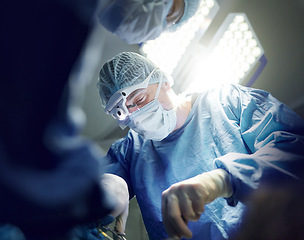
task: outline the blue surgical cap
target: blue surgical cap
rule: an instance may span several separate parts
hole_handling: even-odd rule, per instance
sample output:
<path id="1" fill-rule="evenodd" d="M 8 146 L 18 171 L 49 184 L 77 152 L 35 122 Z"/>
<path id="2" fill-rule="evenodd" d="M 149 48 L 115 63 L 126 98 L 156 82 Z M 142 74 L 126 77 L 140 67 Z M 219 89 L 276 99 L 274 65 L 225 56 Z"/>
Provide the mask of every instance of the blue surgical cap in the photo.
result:
<path id="1" fill-rule="evenodd" d="M 130 44 L 146 42 L 148 40 L 153 40 L 166 30 L 171 31 L 175 31 L 193 16 L 194 16 L 199 7 L 201 0 L 184 0 L 184 12 L 182 18 L 175 24 L 168 27 L 167 24 L 166 18 L 173 3 L 173 0 L 106 0 L 102 1 L 98 10 L 97 11 L 100 23 L 107 29 Z"/>
<path id="2" fill-rule="evenodd" d="M 154 39 L 160 35 L 165 30 L 167 26 L 166 16 L 167 16 L 174 0 L 104 0 L 97 11 L 100 22 L 105 28 L 130 44 L 139 43 Z"/>
<path id="3" fill-rule="evenodd" d="M 138 84 L 143 82 L 156 67 L 150 60 L 139 54 L 132 52 L 124 52 L 117 55 L 113 58 L 107 61 L 100 70 L 98 82 L 99 93 L 101 98 L 102 105 L 105 106 L 108 101 L 113 94 L 117 91 L 121 89 L 129 86 Z M 153 84 L 159 82 L 162 77 L 162 82 L 168 82 L 171 86 L 173 82 L 172 78 L 168 76 L 158 68 L 153 74 L 150 79 L 149 84 Z"/>

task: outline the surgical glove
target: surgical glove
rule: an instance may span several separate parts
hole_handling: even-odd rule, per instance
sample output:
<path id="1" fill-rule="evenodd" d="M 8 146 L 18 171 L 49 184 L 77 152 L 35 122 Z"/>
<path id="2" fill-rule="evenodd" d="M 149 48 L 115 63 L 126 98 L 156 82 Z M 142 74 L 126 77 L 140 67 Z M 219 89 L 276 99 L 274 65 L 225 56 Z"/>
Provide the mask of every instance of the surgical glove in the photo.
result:
<path id="1" fill-rule="evenodd" d="M 125 181 L 120 177 L 116 175 L 110 174 L 104 174 L 102 178 L 101 182 L 104 188 L 112 198 L 116 201 L 116 205 L 114 210 L 109 214 L 116 218 L 115 225 L 115 230 L 117 233 L 124 234 L 128 215 L 129 203 L 129 196 L 128 187 Z"/>
<path id="2" fill-rule="evenodd" d="M 228 173 L 222 169 L 217 169 L 212 171 L 204 173 L 178 183 L 174 184 L 162 193 L 162 214 L 163 222 L 169 237 L 171 238 L 178 239 L 182 237 L 188 238 L 192 238 L 192 233 L 187 226 L 188 221 L 197 221 L 204 211 L 204 205 L 209 203 L 219 197 L 224 197 L 229 198 L 232 194 L 232 189 Z"/>

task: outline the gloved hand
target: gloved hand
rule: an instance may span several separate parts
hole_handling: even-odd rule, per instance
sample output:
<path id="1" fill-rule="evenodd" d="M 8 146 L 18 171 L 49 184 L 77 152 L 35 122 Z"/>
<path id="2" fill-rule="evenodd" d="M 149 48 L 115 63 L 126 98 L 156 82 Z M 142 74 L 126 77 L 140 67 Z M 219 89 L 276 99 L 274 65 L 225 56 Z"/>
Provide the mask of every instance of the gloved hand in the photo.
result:
<path id="1" fill-rule="evenodd" d="M 176 239 L 180 239 L 181 237 L 190 238 L 192 237 L 192 233 L 187 226 L 188 221 L 197 221 L 204 211 L 204 205 L 209 203 L 219 197 L 230 197 L 232 194 L 232 190 L 228 173 L 222 169 L 218 169 L 201 174 L 181 182 L 174 184 L 162 193 L 162 216 L 164 225 L 170 238 Z"/>
<path id="2" fill-rule="evenodd" d="M 129 203 L 129 196 L 128 187 L 126 183 L 121 177 L 111 174 L 104 174 L 102 178 L 101 183 L 110 196 L 117 202 L 116 206 L 113 212 L 109 214 L 116 218 L 115 227 L 115 231 L 121 234 L 124 234 L 128 215 Z"/>

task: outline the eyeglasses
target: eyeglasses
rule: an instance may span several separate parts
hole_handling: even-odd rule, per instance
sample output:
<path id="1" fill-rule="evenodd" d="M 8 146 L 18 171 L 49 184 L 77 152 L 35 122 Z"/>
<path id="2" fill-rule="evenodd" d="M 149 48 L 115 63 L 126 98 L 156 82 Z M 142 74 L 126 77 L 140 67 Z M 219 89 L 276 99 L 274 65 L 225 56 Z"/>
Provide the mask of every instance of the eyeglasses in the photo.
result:
<path id="1" fill-rule="evenodd" d="M 153 74 L 156 70 L 157 69 L 156 67 L 142 83 L 124 88 L 119 90 L 113 94 L 106 105 L 105 109 L 106 113 L 111 115 L 114 119 L 121 121 L 125 120 L 126 118 L 130 113 L 125 103 L 128 96 L 134 91 L 138 89 L 144 88 L 148 88 L 149 82 Z"/>

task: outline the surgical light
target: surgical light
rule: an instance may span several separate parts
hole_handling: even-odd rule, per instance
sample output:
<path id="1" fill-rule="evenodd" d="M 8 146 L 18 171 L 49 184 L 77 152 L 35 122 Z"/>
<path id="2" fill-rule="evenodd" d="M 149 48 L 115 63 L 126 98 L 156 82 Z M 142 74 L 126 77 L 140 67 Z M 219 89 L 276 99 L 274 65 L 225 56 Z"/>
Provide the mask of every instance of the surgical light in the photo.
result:
<path id="1" fill-rule="evenodd" d="M 253 76 L 256 78 L 258 73 L 262 71 L 266 63 L 266 59 L 264 55 L 264 51 L 246 15 L 242 13 L 235 13 L 227 15 L 228 16 L 219 29 L 210 43 L 209 50 L 210 53 L 206 56 L 206 50 L 196 55 L 196 64 L 192 69 L 192 77 L 194 80 L 187 92 L 197 91 L 198 89 L 202 90 L 206 88 L 213 87 L 225 83 L 243 83 L 244 80 L 255 66 L 260 60 L 260 65 Z M 251 85 L 255 79 L 252 78 L 246 85 Z"/>
<path id="2" fill-rule="evenodd" d="M 177 31 L 171 32 L 167 31 L 160 35 L 157 39 L 149 41 L 143 44 L 141 48 L 141 52 L 148 58 L 169 75 L 171 75 L 173 71 L 191 43 L 196 40 L 198 41 L 200 37 L 206 30 L 217 12 L 219 8 L 218 3 L 214 0 L 202 0 L 199 8 L 196 14 L 183 25 Z"/>

